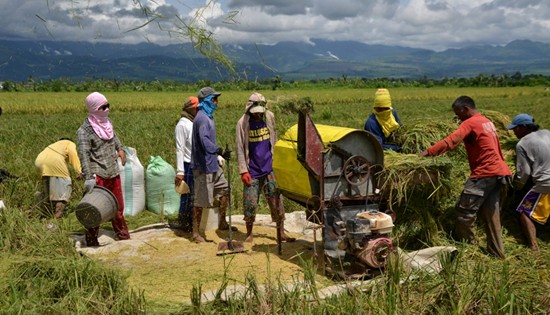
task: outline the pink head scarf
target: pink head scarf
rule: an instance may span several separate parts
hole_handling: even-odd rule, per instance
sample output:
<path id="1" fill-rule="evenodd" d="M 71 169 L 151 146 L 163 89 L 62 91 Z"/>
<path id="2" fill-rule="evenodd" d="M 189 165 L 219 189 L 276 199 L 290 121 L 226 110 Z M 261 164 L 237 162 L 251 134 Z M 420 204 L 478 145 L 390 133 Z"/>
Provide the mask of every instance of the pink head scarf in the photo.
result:
<path id="1" fill-rule="evenodd" d="M 94 131 L 99 138 L 106 140 L 113 138 L 114 134 L 113 126 L 108 118 L 109 108 L 106 108 L 103 110 L 98 109 L 103 105 L 108 104 L 108 100 L 106 98 L 103 94 L 97 92 L 93 92 L 86 97 L 86 104 L 89 115 L 88 116 L 88 120 Z"/>

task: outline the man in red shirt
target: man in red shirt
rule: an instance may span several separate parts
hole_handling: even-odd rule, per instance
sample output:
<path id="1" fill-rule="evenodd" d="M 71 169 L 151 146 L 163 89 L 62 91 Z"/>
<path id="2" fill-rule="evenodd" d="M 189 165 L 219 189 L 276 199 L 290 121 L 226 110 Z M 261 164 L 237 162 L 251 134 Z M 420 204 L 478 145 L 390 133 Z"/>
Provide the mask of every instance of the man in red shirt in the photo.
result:
<path id="1" fill-rule="evenodd" d="M 426 150 L 418 154 L 422 156 L 437 156 L 455 148 L 464 141 L 471 173 L 456 204 L 456 216 L 455 231 L 458 237 L 471 243 L 475 243 L 474 225 L 478 212 L 486 223 L 487 243 L 487 249 L 488 253 L 498 257 L 504 258 L 504 250 L 501 232 L 500 214 L 502 190 L 506 188 L 507 179 L 512 175 L 510 170 L 504 160 L 495 126 L 490 120 L 479 113 L 472 98 L 465 96 L 459 96 L 452 105 L 452 109 L 462 122 L 456 131 Z"/>

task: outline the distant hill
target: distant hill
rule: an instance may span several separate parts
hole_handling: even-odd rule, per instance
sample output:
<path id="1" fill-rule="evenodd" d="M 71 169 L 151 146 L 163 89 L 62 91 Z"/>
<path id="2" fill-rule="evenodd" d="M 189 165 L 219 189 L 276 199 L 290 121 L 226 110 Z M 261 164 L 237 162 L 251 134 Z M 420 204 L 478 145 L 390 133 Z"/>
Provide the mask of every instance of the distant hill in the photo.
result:
<path id="1" fill-rule="evenodd" d="M 304 43 L 282 42 L 275 45 L 223 45 L 224 52 L 235 62 L 239 78 L 251 80 L 272 78 L 278 75 L 284 80 L 304 80 L 346 76 L 366 78 L 417 78 L 472 77 L 480 74 L 495 75 L 520 73 L 550 75 L 550 44 L 523 40 L 514 41 L 504 46 L 473 46 L 460 49 L 451 49 L 441 52 L 396 46 L 372 45 L 349 41 L 338 41 L 314 40 L 313 45 Z M 188 44 L 161 46 L 149 43 L 133 45 L 79 42 L 0 40 L 0 81 L 26 81 L 31 77 L 35 80 L 66 78 L 77 80 L 104 78 L 111 79 L 148 81 L 157 80 L 173 80 L 194 82 L 200 80 L 216 81 L 229 79 L 231 75 L 223 66 L 200 55 Z"/>

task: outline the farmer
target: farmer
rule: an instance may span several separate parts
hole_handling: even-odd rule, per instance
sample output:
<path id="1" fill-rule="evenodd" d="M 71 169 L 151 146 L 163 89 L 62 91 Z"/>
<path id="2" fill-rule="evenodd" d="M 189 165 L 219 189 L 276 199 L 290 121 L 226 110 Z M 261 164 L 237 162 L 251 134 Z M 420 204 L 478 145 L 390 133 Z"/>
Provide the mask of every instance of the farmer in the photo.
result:
<path id="1" fill-rule="evenodd" d="M 533 185 L 525 195 L 517 208 L 520 218 L 520 223 L 528 242 L 528 246 L 535 251 L 539 250 L 536 238 L 536 228 L 534 222 L 544 225 L 547 222 L 550 215 L 550 131 L 545 129 L 539 129 L 539 126 L 535 124 L 533 117 L 527 114 L 520 114 L 513 118 L 511 125 L 507 126 L 506 129 L 512 130 L 519 140 L 516 146 L 516 171 L 513 182 L 514 189 L 519 190 L 525 187 L 530 181 Z"/>
<path id="2" fill-rule="evenodd" d="M 182 231 L 187 233 L 192 231 L 193 193 L 194 182 L 193 173 L 190 167 L 191 159 L 192 135 L 193 121 L 197 112 L 198 102 L 198 98 L 194 96 L 190 96 L 185 102 L 182 107 L 181 117 L 178 122 L 175 128 L 176 156 L 176 171 L 175 184 L 177 188 L 183 180 L 189 187 L 190 192 L 181 195 L 178 219 L 179 227 Z"/>
<path id="3" fill-rule="evenodd" d="M 198 94 L 198 111 L 193 122 L 192 132 L 191 167 L 193 171 L 194 181 L 194 199 L 192 237 L 194 241 L 198 243 L 206 241 L 199 233 L 199 227 L 203 208 L 213 208 L 215 201 L 219 202 L 218 225 L 218 230 L 227 230 L 230 228 L 226 220 L 226 211 L 228 203 L 228 183 L 224 176 L 223 170 L 220 166 L 218 160 L 218 156 L 222 156 L 225 160 L 229 160 L 231 151 L 227 150 L 224 152 L 222 148 L 217 146 L 216 141 L 216 131 L 213 113 L 217 108 L 218 102 L 218 97 L 222 94 L 209 87 L 203 87 Z M 230 227 L 236 231 L 236 227 Z"/>
<path id="4" fill-rule="evenodd" d="M 374 100 L 373 111 L 369 116 L 365 122 L 364 129 L 374 135 L 381 144 L 384 149 L 396 151 L 400 151 L 401 149 L 398 145 L 389 143 L 388 140 L 394 131 L 400 127 L 401 123 L 399 118 L 395 109 L 392 109 L 391 98 L 388 90 L 381 88 L 376 91 Z"/>
<path id="5" fill-rule="evenodd" d="M 274 114 L 267 109 L 267 105 L 264 95 L 253 92 L 245 106 L 245 112 L 239 120 L 236 126 L 236 152 L 239 172 L 243 183 L 243 199 L 244 219 L 246 226 L 246 242 L 253 242 L 252 233 L 260 191 L 264 194 L 271 213 L 271 217 L 280 230 L 281 240 L 286 241 L 294 241 L 295 239 L 287 236 L 284 230 L 284 212 L 282 196 L 278 190 L 272 166 L 273 162 L 273 152 L 277 138 Z"/>
<path id="6" fill-rule="evenodd" d="M 458 237 L 471 243 L 475 243 L 474 225 L 478 212 L 486 223 L 487 241 L 487 253 L 501 258 L 505 258 L 501 230 L 500 214 L 501 206 L 501 199 L 511 172 L 504 160 L 495 126 L 490 120 L 479 113 L 473 99 L 467 96 L 459 96 L 451 106 L 461 123 L 458 129 L 426 150 L 418 154 L 422 156 L 436 156 L 456 148 L 460 143 L 464 141 L 471 173 L 456 204 L 456 218 L 455 231 Z"/>
<path id="7" fill-rule="evenodd" d="M 116 134 L 111 121 L 108 117 L 110 105 L 105 96 L 97 92 L 93 92 L 86 97 L 86 104 L 88 115 L 77 132 L 78 140 L 78 151 L 82 167 L 82 172 L 85 179 L 85 188 L 86 192 L 90 192 L 96 185 L 103 187 L 111 191 L 118 201 L 119 208 L 112 221 L 112 227 L 119 240 L 126 240 L 131 238 L 123 215 L 124 209 L 124 203 L 117 159 L 120 158 L 122 165 L 126 165 L 126 156 L 123 149 L 123 146 Z M 99 246 L 98 237 L 100 226 L 86 229 L 86 242 L 87 246 Z"/>
<path id="8" fill-rule="evenodd" d="M 68 138 L 63 138 L 58 141 L 47 146 L 44 150 L 40 152 L 35 161 L 35 166 L 38 174 L 42 182 L 42 192 L 37 192 L 36 195 L 39 206 L 46 204 L 48 209 L 55 208 L 54 217 L 59 219 L 63 216 L 64 210 L 71 196 L 72 188 L 71 174 L 67 165 L 71 165 L 72 168 L 77 175 L 76 179 L 82 179 L 82 174 L 81 165 L 76 148 L 76 144 Z"/>

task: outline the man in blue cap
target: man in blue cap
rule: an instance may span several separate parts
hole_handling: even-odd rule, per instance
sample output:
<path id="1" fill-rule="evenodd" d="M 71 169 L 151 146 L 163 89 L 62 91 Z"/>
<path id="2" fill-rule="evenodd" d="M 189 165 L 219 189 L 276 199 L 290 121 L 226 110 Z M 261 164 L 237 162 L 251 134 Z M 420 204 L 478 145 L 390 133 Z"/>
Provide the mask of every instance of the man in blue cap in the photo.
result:
<path id="1" fill-rule="evenodd" d="M 538 251 L 538 246 L 536 238 L 536 227 L 533 221 L 542 225 L 546 223 L 550 215 L 550 131 L 545 129 L 540 129 L 531 115 L 525 114 L 520 114 L 513 118 L 512 123 L 505 129 L 512 130 L 518 139 L 520 139 L 516 146 L 516 172 L 513 183 L 514 189 L 519 190 L 523 188 L 530 182 L 534 185 L 525 195 L 516 210 L 519 212 L 521 225 L 528 242 L 528 246 L 534 251 Z"/>

